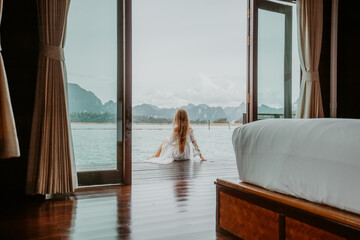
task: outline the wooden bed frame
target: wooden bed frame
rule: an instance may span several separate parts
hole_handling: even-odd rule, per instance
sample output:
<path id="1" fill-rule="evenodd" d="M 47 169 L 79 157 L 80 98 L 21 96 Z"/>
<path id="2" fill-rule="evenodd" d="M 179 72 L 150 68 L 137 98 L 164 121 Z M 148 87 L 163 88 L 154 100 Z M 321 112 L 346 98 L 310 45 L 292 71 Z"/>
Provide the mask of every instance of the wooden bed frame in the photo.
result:
<path id="1" fill-rule="evenodd" d="M 324 205 L 311 202 L 294 197 L 270 191 L 260 187 L 235 180 L 225 180 L 217 179 L 215 183 L 217 203 L 216 212 L 216 228 L 218 232 L 229 235 L 234 239 L 360 239 L 360 215 L 334 208 Z"/>

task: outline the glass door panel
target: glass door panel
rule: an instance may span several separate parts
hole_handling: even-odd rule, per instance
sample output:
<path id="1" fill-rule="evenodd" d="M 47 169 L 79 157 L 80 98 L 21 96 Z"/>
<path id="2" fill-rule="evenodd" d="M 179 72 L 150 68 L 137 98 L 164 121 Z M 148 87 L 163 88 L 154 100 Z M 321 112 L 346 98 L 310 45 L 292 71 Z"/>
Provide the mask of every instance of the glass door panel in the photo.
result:
<path id="1" fill-rule="evenodd" d="M 285 16 L 278 13 L 259 9 L 258 14 L 258 119 L 282 116 L 284 115 L 284 54 L 285 50 L 284 43 L 284 35 L 285 31 L 284 27 L 285 23 Z"/>
<path id="2" fill-rule="evenodd" d="M 297 101 L 299 95 L 300 79 L 300 67 L 298 55 L 295 14 L 296 14 L 295 4 L 283 1 L 252 0 L 250 5 L 252 8 L 253 15 L 249 22 L 250 26 L 250 38 L 253 40 L 250 47 L 250 55 L 249 59 L 250 73 L 249 83 L 251 87 L 249 89 L 251 98 L 250 107 L 251 121 L 269 118 L 291 118 L 295 116 Z"/>
<path id="3" fill-rule="evenodd" d="M 69 108 L 72 134 L 76 166 L 78 174 L 79 185 L 87 185 L 117 183 L 122 182 L 123 170 L 123 116 L 123 105 L 125 96 L 124 89 L 124 63 L 123 59 L 124 35 L 124 4 L 126 0 L 72 0 L 69 11 L 65 49 L 67 65 L 68 83 Z"/>

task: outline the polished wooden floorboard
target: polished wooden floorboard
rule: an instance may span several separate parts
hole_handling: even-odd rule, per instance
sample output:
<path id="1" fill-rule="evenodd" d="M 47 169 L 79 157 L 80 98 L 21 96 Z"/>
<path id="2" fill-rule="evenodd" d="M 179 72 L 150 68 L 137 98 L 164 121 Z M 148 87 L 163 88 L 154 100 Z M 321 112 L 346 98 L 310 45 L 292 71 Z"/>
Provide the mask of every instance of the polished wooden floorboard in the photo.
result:
<path id="1" fill-rule="evenodd" d="M 216 200 L 214 180 L 219 177 L 237 177 L 236 164 L 234 160 L 210 160 L 206 162 L 190 161 L 175 162 L 168 165 L 162 165 L 147 163 L 133 163 L 133 186 L 116 186 L 107 189 L 80 191 L 64 199 L 32 200 L 16 204 L 1 207 L 0 228 L 1 233 L 0 239 L 145 239 L 173 239 L 177 240 L 196 239 L 232 239 L 225 236 L 217 234 L 215 230 L 215 212 Z"/>

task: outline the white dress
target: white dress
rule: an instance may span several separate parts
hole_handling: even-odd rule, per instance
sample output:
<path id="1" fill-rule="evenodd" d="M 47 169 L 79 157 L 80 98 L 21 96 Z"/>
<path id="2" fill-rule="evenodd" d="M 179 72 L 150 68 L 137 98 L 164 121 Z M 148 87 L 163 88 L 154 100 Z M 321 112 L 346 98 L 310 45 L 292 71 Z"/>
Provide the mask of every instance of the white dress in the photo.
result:
<path id="1" fill-rule="evenodd" d="M 201 153 L 195 138 L 194 135 L 193 130 L 191 127 L 189 130 L 184 148 L 184 152 L 182 154 L 179 150 L 178 137 L 177 133 L 173 132 L 170 138 L 165 138 L 162 143 L 162 149 L 159 157 L 154 157 L 147 160 L 145 162 L 149 162 L 161 164 L 168 164 L 174 161 L 175 160 L 187 160 L 191 159 L 191 149 L 190 142 L 194 145 L 193 152 L 193 157 L 199 156 Z"/>

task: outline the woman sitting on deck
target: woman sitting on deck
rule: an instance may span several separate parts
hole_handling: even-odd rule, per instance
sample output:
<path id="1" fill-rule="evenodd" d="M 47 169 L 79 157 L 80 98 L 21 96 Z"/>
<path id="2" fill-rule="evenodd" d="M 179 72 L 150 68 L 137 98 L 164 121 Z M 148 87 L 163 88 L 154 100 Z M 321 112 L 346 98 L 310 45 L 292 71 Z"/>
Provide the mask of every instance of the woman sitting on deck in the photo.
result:
<path id="1" fill-rule="evenodd" d="M 174 122 L 174 128 L 172 134 L 170 138 L 165 138 L 155 154 L 145 161 L 154 163 L 165 164 L 171 163 L 175 160 L 189 160 L 191 152 L 190 140 L 194 146 L 194 157 L 198 155 L 202 161 L 207 161 L 202 155 L 195 139 L 192 127 L 190 126 L 188 114 L 186 110 L 179 108 L 175 115 Z"/>

